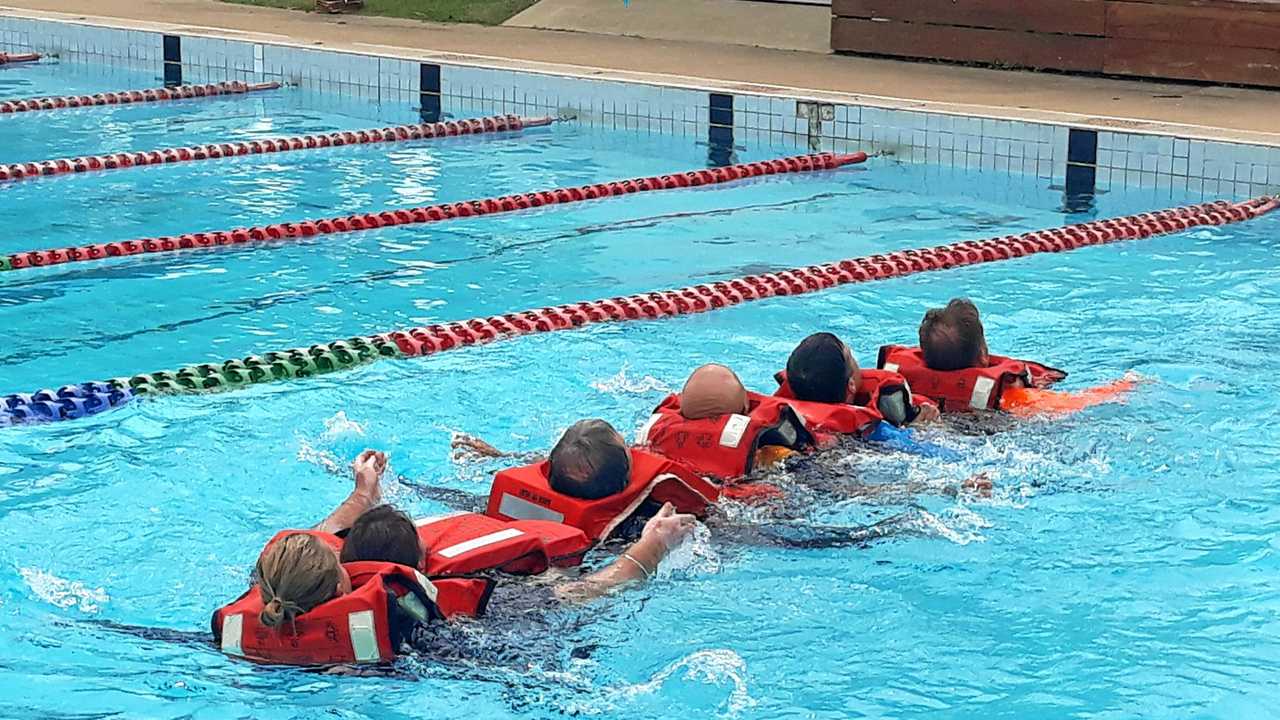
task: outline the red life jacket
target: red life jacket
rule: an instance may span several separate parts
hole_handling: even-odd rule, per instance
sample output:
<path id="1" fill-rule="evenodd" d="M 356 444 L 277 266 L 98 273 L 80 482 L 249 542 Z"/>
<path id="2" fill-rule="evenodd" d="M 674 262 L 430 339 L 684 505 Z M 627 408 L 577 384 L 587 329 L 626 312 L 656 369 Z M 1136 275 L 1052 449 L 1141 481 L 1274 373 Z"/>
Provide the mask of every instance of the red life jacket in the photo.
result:
<path id="1" fill-rule="evenodd" d="M 564 567 L 578 565 L 591 544 L 581 530 L 561 523 L 544 520 L 526 520 L 506 521 L 478 513 L 468 513 L 425 522 L 418 525 L 418 534 L 425 552 L 424 572 L 433 578 L 440 575 L 463 575 L 494 569 L 514 574 L 538 574 L 553 566 Z"/>
<path id="2" fill-rule="evenodd" d="M 496 473 L 485 514 L 503 520 L 544 520 L 561 523 L 580 529 L 592 544 L 605 540 L 648 499 L 658 503 L 671 502 L 679 512 L 704 517 L 719 498 L 719 490 L 692 470 L 666 458 L 638 449 L 631 449 L 631 472 L 629 484 L 621 493 L 595 500 L 574 498 L 552 490 L 549 483 L 549 465 L 547 461 L 506 470 Z"/>
<path id="3" fill-rule="evenodd" d="M 343 565 L 352 579 L 352 592 L 321 604 L 277 629 L 262 624 L 258 617 L 264 606 L 257 586 L 251 588 L 236 601 L 214 612 L 211 623 L 216 645 L 227 654 L 260 662 L 296 665 L 317 665 L 341 663 L 390 663 L 414 624 L 460 615 L 477 616 L 483 613 L 494 583 L 486 579 L 446 579 L 432 582 L 411 568 L 390 563 L 359 562 Z"/>
<path id="4" fill-rule="evenodd" d="M 670 395 L 657 408 L 638 434 L 637 441 L 663 456 L 682 463 L 702 475 L 722 481 L 731 480 L 748 474 L 752 471 L 757 451 L 763 446 L 770 445 L 799 449 L 813 442 L 803 422 L 788 403 L 779 398 L 748 393 L 749 406 L 747 415 L 729 414 L 695 420 L 686 419 L 681 415 L 679 394 Z"/>
<path id="5" fill-rule="evenodd" d="M 1034 362 L 992 355 L 988 366 L 951 371 L 938 371 L 927 368 L 919 347 L 888 345 L 879 350 L 878 367 L 899 373 L 907 379 L 915 389 L 936 402 L 943 411 L 994 410 L 999 409 L 1001 396 L 1005 388 L 1021 381 L 1029 387 L 1046 387 L 1066 377 L 1067 372 Z"/>
<path id="6" fill-rule="evenodd" d="M 858 384 L 858 391 L 846 403 L 868 411 L 879 420 L 887 420 L 894 425 L 904 425 L 915 419 L 919 403 L 923 399 L 911 395 L 911 387 L 902 375 L 881 370 L 861 370 L 861 378 Z M 855 425 L 854 420 L 837 418 L 831 423 L 841 428 L 854 427 L 863 427 L 863 430 L 830 429 L 818 431 L 847 434 L 857 432 L 863 432 L 875 426 L 869 421 L 864 421 L 863 425 Z M 772 376 L 779 384 L 773 396 L 795 399 L 795 394 L 787 380 L 786 369 Z M 824 402 L 808 402 L 812 406 L 843 405 Z M 819 407 L 814 407 L 814 413 L 823 414 Z M 808 416 L 805 410 L 797 407 L 801 414 Z"/>
<path id="7" fill-rule="evenodd" d="M 416 521 L 418 537 L 424 553 L 417 569 L 432 579 L 444 576 L 468 575 L 493 570 L 514 574 L 538 574 L 552 566 L 563 567 L 578 565 L 591 544 L 580 530 L 558 523 L 540 520 L 505 521 L 477 513 L 463 513 L 439 518 L 432 518 Z M 301 532 L 320 538 L 340 553 L 344 544 L 343 539 L 335 535 L 317 531 L 284 530 L 270 540 L 268 546 L 285 536 Z"/>

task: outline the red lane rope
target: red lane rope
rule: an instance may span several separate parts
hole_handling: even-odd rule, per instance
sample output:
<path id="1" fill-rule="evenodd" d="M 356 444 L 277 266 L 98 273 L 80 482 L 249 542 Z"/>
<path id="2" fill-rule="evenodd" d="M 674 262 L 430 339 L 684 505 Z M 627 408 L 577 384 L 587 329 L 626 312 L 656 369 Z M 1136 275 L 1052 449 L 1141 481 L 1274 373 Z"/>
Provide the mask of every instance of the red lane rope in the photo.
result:
<path id="1" fill-rule="evenodd" d="M 42 55 L 35 53 L 24 53 L 14 54 L 0 53 L 0 65 L 12 63 L 34 62 L 40 59 Z"/>
<path id="2" fill-rule="evenodd" d="M 0 181 L 94 171 L 205 160 L 229 157 L 376 143 L 396 142 L 443 137 L 511 131 L 551 124 L 554 119 L 547 117 L 526 119 L 512 115 L 493 117 L 297 136 L 159 149 L 145 152 L 124 152 L 112 154 L 0 165 Z"/>
<path id="3" fill-rule="evenodd" d="M 406 356 L 424 355 L 510 336 L 563 330 L 601 322 L 653 319 L 704 312 L 768 298 L 809 293 L 845 284 L 893 278 L 918 273 L 1010 259 L 1046 252 L 1059 252 L 1183 231 L 1194 227 L 1229 224 L 1253 219 L 1280 207 L 1280 198 L 1264 197 L 1240 203 L 1216 202 L 977 241 L 968 241 L 922 249 L 912 249 L 671 290 L 666 290 L 441 324 L 373 336 L 372 341 L 394 342 Z"/>
<path id="4" fill-rule="evenodd" d="M 348 232 L 411 224 L 431 223 L 457 218 L 505 213 L 547 205 L 572 203 L 633 193 L 712 185 L 765 175 L 832 170 L 846 165 L 864 162 L 868 158 L 864 152 L 845 155 L 822 153 L 664 175 L 498 197 L 292 223 L 281 223 L 224 231 L 202 232 L 56 249 L 19 252 L 0 259 L 0 270 L 90 261 L 144 253 L 156 253 Z"/>
<path id="5" fill-rule="evenodd" d="M 0 102 L 0 114 L 84 107 L 154 102 L 238 94 L 279 88 L 280 84 L 275 82 L 250 84 L 238 81 L 199 85 L 183 85 L 170 88 L 159 88 L 100 93 L 93 95 L 30 98 Z"/>

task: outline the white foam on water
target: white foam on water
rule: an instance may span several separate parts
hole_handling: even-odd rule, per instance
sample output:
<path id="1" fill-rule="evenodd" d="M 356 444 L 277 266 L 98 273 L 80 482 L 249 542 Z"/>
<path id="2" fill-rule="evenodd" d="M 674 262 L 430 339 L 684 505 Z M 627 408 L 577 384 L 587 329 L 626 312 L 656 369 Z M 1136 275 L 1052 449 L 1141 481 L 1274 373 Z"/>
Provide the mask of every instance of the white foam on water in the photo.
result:
<path id="1" fill-rule="evenodd" d="M 644 394 L 656 391 L 667 393 L 673 392 L 671 388 L 662 381 L 649 375 L 645 375 L 638 379 L 632 379 L 628 377 L 629 363 L 624 363 L 617 374 L 604 380 L 592 381 L 589 386 L 600 392 L 612 395 L 627 394 Z"/>
<path id="2" fill-rule="evenodd" d="M 315 447 L 306 437 L 298 436 L 299 446 L 297 458 L 300 462 L 316 465 L 325 469 L 330 472 L 337 473 L 341 471 L 341 464 L 333 453 L 329 450 Z"/>
<path id="3" fill-rule="evenodd" d="M 911 522 L 930 535 L 942 538 L 958 545 L 965 545 L 975 542 L 985 542 L 985 537 L 980 533 L 980 528 L 990 526 L 985 519 L 961 506 L 954 506 L 945 512 L 955 523 L 955 528 L 938 516 L 924 510 L 915 511 Z M 973 519 L 980 519 L 982 523 L 975 523 Z"/>
<path id="4" fill-rule="evenodd" d="M 100 609 L 100 605 L 107 603 L 110 599 L 104 588 L 89 588 L 81 582 L 65 580 L 43 570 L 32 568 L 19 568 L 19 572 L 24 581 L 37 597 L 58 607 L 65 608 L 74 608 L 86 613 L 97 613 Z"/>
<path id="5" fill-rule="evenodd" d="M 349 435 L 366 436 L 366 425 L 350 419 L 344 411 L 339 411 L 333 416 L 324 421 L 325 430 L 320 439 L 325 440 L 330 440 Z"/>
<path id="6" fill-rule="evenodd" d="M 720 717 L 736 718 L 744 711 L 757 705 L 757 701 L 750 695 L 745 677 L 747 669 L 746 662 L 736 653 L 727 649 L 710 649 L 695 652 L 671 663 L 653 675 L 649 680 L 616 688 L 609 693 L 611 704 L 624 706 L 640 697 L 659 693 L 668 683 L 681 681 L 713 686 L 732 685 L 729 696 L 720 703 Z"/>
<path id="7" fill-rule="evenodd" d="M 721 559 L 712 544 L 711 531 L 702 523 L 695 523 L 693 532 L 681 545 L 671 551 L 660 565 L 656 574 L 660 578 L 703 576 L 719 573 L 721 566 Z"/>

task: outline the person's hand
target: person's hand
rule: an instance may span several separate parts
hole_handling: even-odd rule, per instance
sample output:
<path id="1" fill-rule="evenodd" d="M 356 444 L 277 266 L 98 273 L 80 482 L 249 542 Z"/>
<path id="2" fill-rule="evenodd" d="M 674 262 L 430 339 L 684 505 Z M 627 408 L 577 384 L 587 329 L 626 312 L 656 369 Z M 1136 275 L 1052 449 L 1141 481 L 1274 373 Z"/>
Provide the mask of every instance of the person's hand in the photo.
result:
<path id="1" fill-rule="evenodd" d="M 993 484 L 989 477 L 986 473 L 979 473 L 968 478 L 962 482 L 960 490 L 962 494 L 984 498 L 991 498 L 993 490 Z"/>
<path id="2" fill-rule="evenodd" d="M 353 461 L 352 467 L 357 492 L 362 492 L 373 498 L 380 496 L 379 483 L 386 469 L 388 460 L 386 454 L 380 451 L 366 449 Z"/>
<path id="3" fill-rule="evenodd" d="M 695 519 L 693 515 L 676 513 L 674 506 L 670 503 L 666 503 L 655 516 L 650 519 L 643 528 L 641 535 L 641 541 L 658 544 L 663 555 L 681 544 L 693 531 L 695 524 Z"/>
<path id="4" fill-rule="evenodd" d="M 917 416 L 912 423 L 924 423 L 933 422 L 939 420 L 941 415 L 938 407 L 931 403 L 921 403 L 918 407 Z"/>
<path id="5" fill-rule="evenodd" d="M 452 450 L 465 452 L 469 451 L 487 457 L 501 457 L 506 454 L 485 441 L 479 438 L 459 433 L 452 436 L 451 445 Z"/>

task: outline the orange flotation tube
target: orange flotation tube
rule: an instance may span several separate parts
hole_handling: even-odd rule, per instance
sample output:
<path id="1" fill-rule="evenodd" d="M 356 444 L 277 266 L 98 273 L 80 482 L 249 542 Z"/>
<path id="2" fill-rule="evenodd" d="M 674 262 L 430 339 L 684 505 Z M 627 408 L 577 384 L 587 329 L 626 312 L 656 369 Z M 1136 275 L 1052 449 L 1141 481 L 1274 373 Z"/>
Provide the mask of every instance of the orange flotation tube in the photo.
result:
<path id="1" fill-rule="evenodd" d="M 1005 389 L 1002 395 L 1001 409 L 1019 417 L 1050 416 L 1061 416 L 1080 411 L 1093 406 L 1109 402 L 1122 402 L 1138 383 L 1137 377 L 1126 375 L 1125 377 L 1106 384 L 1075 392 L 1055 391 L 1041 388 L 1013 387 Z"/>

